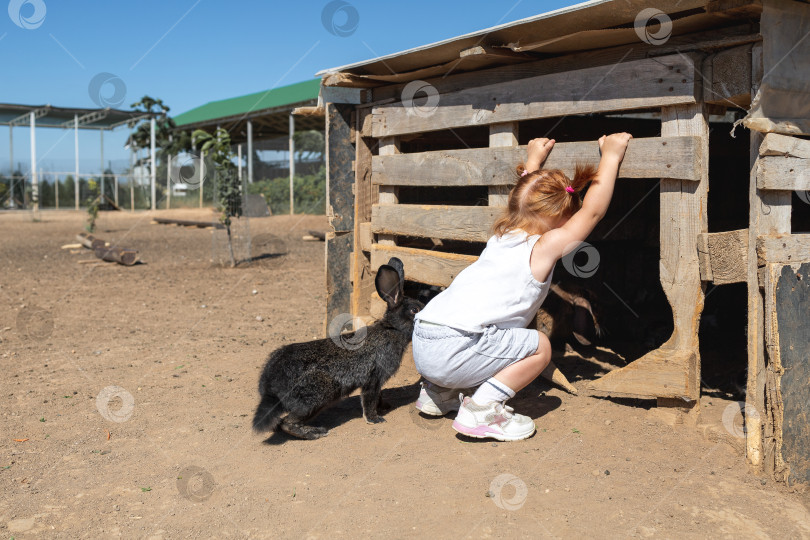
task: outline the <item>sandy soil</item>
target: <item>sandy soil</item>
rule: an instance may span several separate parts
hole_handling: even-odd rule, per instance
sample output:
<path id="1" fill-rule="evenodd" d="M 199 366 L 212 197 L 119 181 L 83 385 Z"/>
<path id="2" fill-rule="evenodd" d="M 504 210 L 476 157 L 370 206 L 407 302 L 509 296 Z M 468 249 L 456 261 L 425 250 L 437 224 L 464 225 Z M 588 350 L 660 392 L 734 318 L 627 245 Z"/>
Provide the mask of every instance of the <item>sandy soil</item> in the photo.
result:
<path id="1" fill-rule="evenodd" d="M 413 410 L 418 378 L 409 355 L 383 394 L 394 406 L 384 424 L 368 425 L 362 420 L 358 397 L 349 398 L 317 419 L 316 424 L 331 428 L 329 436 L 316 441 L 294 440 L 279 434 L 266 440 L 250 431 L 259 371 L 270 351 L 283 344 L 322 336 L 325 295 L 322 243 L 301 241 L 307 229 L 326 229 L 325 217 L 275 217 L 250 220 L 256 261 L 231 270 L 211 264 L 213 231 L 150 224 L 149 213 L 103 213 L 97 235 L 139 249 L 146 265 L 79 264 L 92 258 L 88 251 L 62 249 L 82 227 L 81 213 L 43 212 L 40 223 L 23 213 L 0 214 L 0 411 L 0 537 L 297 538 L 388 537 L 478 538 L 483 537 L 705 537 L 810 538 L 810 513 L 806 494 L 749 473 L 742 455 L 739 425 L 720 421 L 731 402 L 709 396 L 702 399 L 702 426 L 668 425 L 658 411 L 642 401 L 600 399 L 587 395 L 585 383 L 611 367 L 598 359 L 560 353 L 557 362 L 581 391 L 576 397 L 537 381 L 511 402 L 517 410 L 534 417 L 540 431 L 531 439 L 513 444 L 464 440 L 451 429 L 452 418 L 425 419 Z M 207 211 L 174 211 L 172 217 L 211 218 Z"/>

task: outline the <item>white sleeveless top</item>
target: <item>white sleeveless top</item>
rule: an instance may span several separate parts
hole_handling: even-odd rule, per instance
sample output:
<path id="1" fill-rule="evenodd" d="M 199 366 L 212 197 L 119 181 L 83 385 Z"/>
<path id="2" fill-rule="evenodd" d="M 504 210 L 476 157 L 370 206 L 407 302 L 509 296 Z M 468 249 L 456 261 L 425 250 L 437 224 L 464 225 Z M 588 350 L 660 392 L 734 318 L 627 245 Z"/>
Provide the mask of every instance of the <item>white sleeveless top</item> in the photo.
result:
<path id="1" fill-rule="evenodd" d="M 453 281 L 449 287 L 434 298 L 416 316 L 417 320 L 443 325 L 471 332 L 483 332 L 486 327 L 492 325 L 501 328 L 525 328 L 531 321 L 548 293 L 553 272 L 553 268 L 543 283 L 538 282 L 531 273 L 530 264 L 531 252 L 540 235 L 529 236 L 521 229 L 499 237 L 495 235 L 490 238 L 479 259 L 463 270 Z"/>

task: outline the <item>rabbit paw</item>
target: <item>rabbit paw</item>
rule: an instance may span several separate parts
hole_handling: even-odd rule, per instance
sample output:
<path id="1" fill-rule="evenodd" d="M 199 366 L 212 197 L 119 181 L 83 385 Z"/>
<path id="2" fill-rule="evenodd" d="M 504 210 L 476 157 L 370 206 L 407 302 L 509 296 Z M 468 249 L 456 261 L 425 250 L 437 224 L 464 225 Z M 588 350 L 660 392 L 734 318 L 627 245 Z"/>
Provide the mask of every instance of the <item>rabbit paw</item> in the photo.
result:
<path id="1" fill-rule="evenodd" d="M 375 416 L 377 417 L 370 418 L 366 418 L 366 422 L 372 424 L 381 423 L 386 421 L 383 417 L 379 416 Z"/>

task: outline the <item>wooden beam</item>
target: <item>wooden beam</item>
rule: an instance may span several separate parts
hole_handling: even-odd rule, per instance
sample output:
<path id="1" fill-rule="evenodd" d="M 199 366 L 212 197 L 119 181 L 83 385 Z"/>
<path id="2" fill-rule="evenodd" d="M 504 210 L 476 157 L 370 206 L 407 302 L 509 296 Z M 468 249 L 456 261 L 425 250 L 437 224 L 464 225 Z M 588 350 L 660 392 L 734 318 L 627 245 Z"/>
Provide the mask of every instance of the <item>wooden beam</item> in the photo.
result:
<path id="1" fill-rule="evenodd" d="M 436 151 L 372 157 L 373 182 L 382 185 L 435 185 L 450 186 L 483 185 L 508 185 L 516 183 L 515 166 L 526 159 L 526 146 L 498 148 L 484 148 Z M 631 140 L 618 174 L 623 178 L 656 178 L 666 174 L 670 178 L 681 180 L 699 181 L 701 177 L 701 164 L 706 161 L 703 146 L 698 137 L 687 136 L 641 138 Z M 550 169 L 560 169 L 572 176 L 576 163 L 598 165 L 600 157 L 597 141 L 557 143 L 543 166 Z"/>
<path id="2" fill-rule="evenodd" d="M 509 123 L 493 124 L 489 126 L 489 144 L 490 148 L 499 147 L 518 147 L 518 140 L 519 124 L 516 122 L 507 122 Z M 488 189 L 488 205 L 496 207 L 506 207 L 508 203 L 509 186 L 503 185 L 490 185 Z M 525 159 L 519 159 L 518 162 L 525 161 Z M 516 164 L 517 162 L 513 166 L 513 172 Z"/>
<path id="3" fill-rule="evenodd" d="M 486 242 L 491 234 L 491 226 L 504 209 L 496 207 L 472 206 L 416 205 L 373 205 L 371 231 L 378 234 L 410 236 L 474 242 Z"/>
<path id="4" fill-rule="evenodd" d="M 373 108 L 372 134 L 374 138 L 461 127 L 568 115 L 607 112 L 670 105 L 695 103 L 697 90 L 694 57 L 689 55 L 666 56 L 582 69 L 478 87 L 440 95 L 438 106 L 430 115 L 415 115 L 400 102 Z"/>
<path id="5" fill-rule="evenodd" d="M 805 191 L 810 189 L 810 159 L 804 158 L 777 156 L 759 157 L 758 164 L 757 189 L 764 190 L 791 191 L 796 190 Z"/>
<path id="6" fill-rule="evenodd" d="M 478 258 L 474 256 L 448 253 L 402 247 L 373 244 L 371 253 L 372 257 L 372 268 L 376 269 L 383 264 L 386 264 L 391 257 L 397 257 L 403 262 L 406 279 L 430 285 L 443 286 L 448 286 L 461 271 Z"/>
<path id="7" fill-rule="evenodd" d="M 375 290 L 373 274 L 371 270 L 370 247 L 372 240 L 372 235 L 370 230 L 371 208 L 376 198 L 376 189 L 371 180 L 371 169 L 372 147 L 377 141 L 362 137 L 360 129 L 357 127 L 352 131 L 355 138 L 355 157 L 354 166 L 355 172 L 354 193 L 355 199 L 354 203 L 355 214 L 354 223 L 355 227 L 354 242 L 352 257 L 352 280 L 351 311 L 354 316 L 362 317 L 369 314 L 370 306 L 370 296 Z M 366 116 L 370 115 L 370 110 L 356 111 L 354 120 L 357 126 L 362 125 Z"/>
<path id="8" fill-rule="evenodd" d="M 700 367 L 694 351 L 657 349 L 622 368 L 614 370 L 589 385 L 588 389 L 601 393 L 618 396 L 672 398 L 687 402 L 693 402 L 699 391 L 697 384 L 699 377 L 696 371 Z"/>
<path id="9" fill-rule="evenodd" d="M 702 233 L 698 235 L 698 253 L 701 281 L 712 282 L 716 285 L 743 282 L 747 280 L 746 262 L 748 251 L 748 229 L 742 229 L 733 231 L 714 233 Z"/>
<path id="10" fill-rule="evenodd" d="M 751 55 L 752 43 L 742 46 L 725 49 L 710 55 L 704 60 L 702 72 L 705 76 L 703 88 L 705 102 L 730 107 L 749 107 L 751 99 Z"/>
<path id="11" fill-rule="evenodd" d="M 373 241 L 373 236 L 371 227 L 373 223 L 369 222 L 358 223 L 358 243 L 361 250 L 365 252 L 370 252 Z"/>
<path id="12" fill-rule="evenodd" d="M 400 153 L 400 141 L 398 137 L 387 137 L 379 140 L 379 156 L 392 156 Z M 396 205 L 399 201 L 398 187 L 389 185 L 383 186 L 379 186 L 379 200 L 380 204 Z M 393 236 L 389 235 L 378 236 L 378 242 L 383 245 L 395 245 L 395 240 Z M 372 183 L 378 184 L 374 177 L 373 162 L 374 158 L 372 156 Z"/>
<path id="13" fill-rule="evenodd" d="M 760 266 L 770 263 L 786 264 L 804 262 L 810 259 L 810 233 L 798 234 L 767 235 L 759 236 L 756 241 L 757 264 Z"/>
<path id="14" fill-rule="evenodd" d="M 810 141 L 776 133 L 767 133 L 764 137 L 759 149 L 759 156 L 780 156 L 810 159 Z"/>

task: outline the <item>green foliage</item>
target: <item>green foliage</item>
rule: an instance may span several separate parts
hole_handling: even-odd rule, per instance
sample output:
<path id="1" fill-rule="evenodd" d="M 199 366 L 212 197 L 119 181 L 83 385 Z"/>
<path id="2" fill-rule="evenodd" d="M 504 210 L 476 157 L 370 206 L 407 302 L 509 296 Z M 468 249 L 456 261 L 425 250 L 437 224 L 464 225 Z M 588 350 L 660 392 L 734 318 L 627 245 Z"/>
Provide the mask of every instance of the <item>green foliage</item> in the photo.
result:
<path id="1" fill-rule="evenodd" d="M 296 160 L 301 161 L 305 159 L 312 159 L 317 154 L 323 154 L 325 150 L 325 142 L 323 133 L 316 130 L 296 131 L 293 137 L 295 146 Z"/>
<path id="2" fill-rule="evenodd" d="M 237 174 L 237 168 L 233 161 L 234 155 L 231 151 L 230 135 L 226 130 L 218 128 L 213 136 L 202 130 L 195 130 L 192 134 L 192 138 L 199 149 L 214 162 L 215 166 L 216 201 L 220 212 L 220 220 L 226 227 L 231 266 L 236 266 L 232 248 L 231 229 L 232 218 L 240 218 L 243 212 L 242 201 L 241 182 Z"/>
<path id="3" fill-rule="evenodd" d="M 94 179 L 90 179 L 88 184 L 90 196 L 86 200 L 88 217 L 85 228 L 89 233 L 93 233 L 95 230 L 95 223 L 98 216 L 100 203 L 98 183 Z"/>
<path id="4" fill-rule="evenodd" d="M 315 174 L 298 176 L 294 176 L 294 208 L 297 214 L 325 214 L 326 177 L 325 167 L 321 167 Z M 289 177 L 284 177 L 270 179 L 265 179 L 248 186 L 249 193 L 263 195 L 273 214 L 289 214 Z"/>

